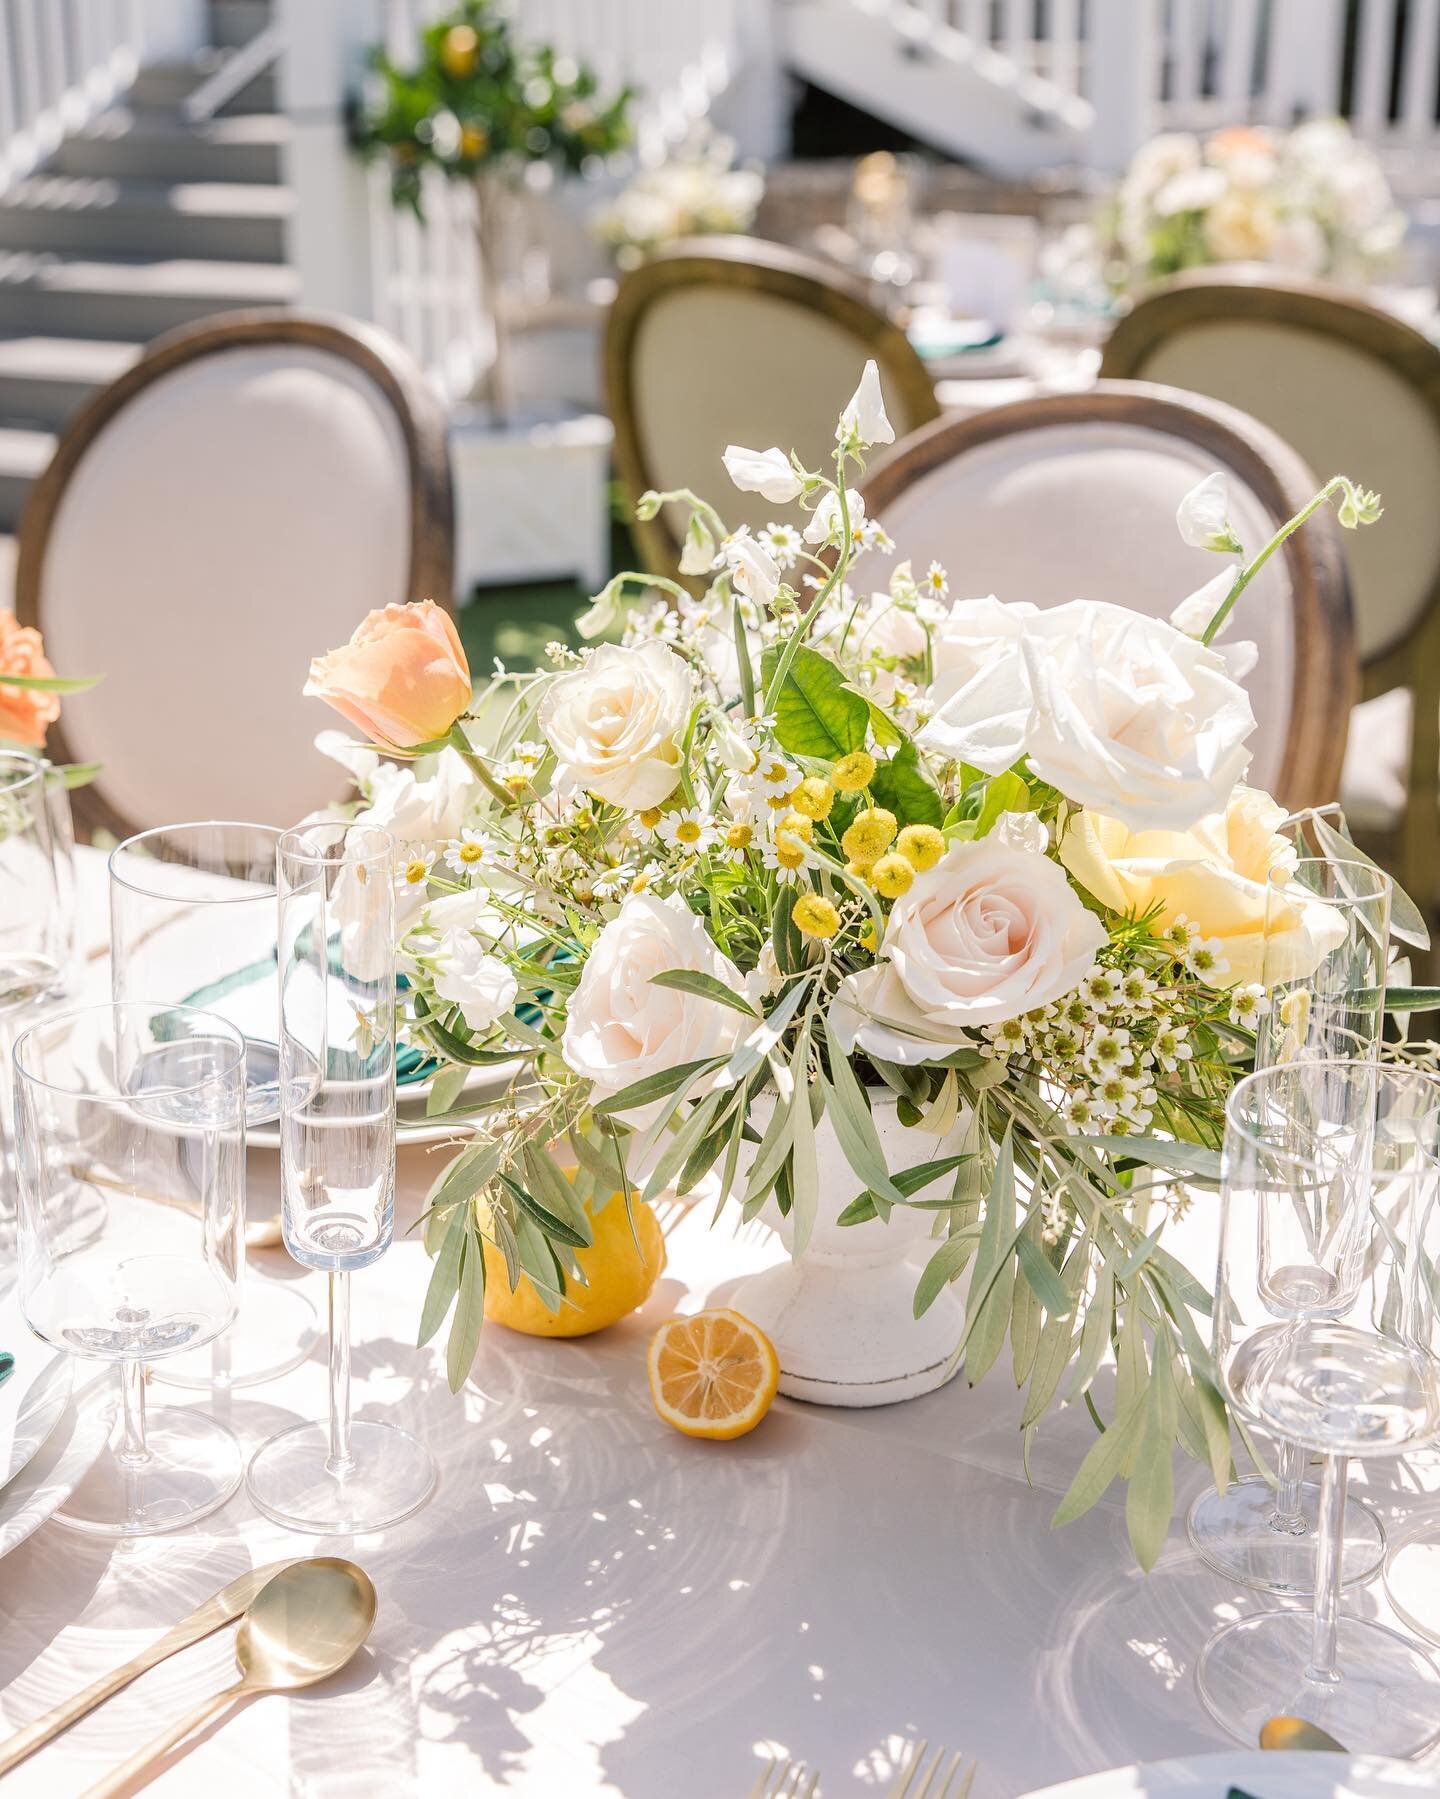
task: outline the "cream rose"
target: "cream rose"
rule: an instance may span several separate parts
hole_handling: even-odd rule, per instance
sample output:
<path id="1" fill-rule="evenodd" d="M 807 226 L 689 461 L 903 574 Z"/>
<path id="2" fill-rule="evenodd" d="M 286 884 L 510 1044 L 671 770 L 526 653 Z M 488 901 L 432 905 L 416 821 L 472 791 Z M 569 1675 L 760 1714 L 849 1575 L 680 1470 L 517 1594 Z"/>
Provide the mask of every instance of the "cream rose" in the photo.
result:
<path id="1" fill-rule="evenodd" d="M 689 664 L 664 643 L 652 642 L 631 648 L 604 645 L 591 652 L 582 667 L 553 679 L 540 706 L 539 725 L 560 763 L 557 784 L 563 789 L 581 787 L 616 805 L 637 809 L 659 806 L 680 781 L 680 744 L 693 700 Z"/>
<path id="2" fill-rule="evenodd" d="M 718 1002 L 654 984 L 653 976 L 679 968 L 711 974 L 736 993 L 744 991 L 744 979 L 733 963 L 715 946 L 701 921 L 677 895 L 661 899 L 647 894 L 631 895 L 603 928 L 588 956 L 578 987 L 569 1002 L 561 1048 L 564 1061 L 574 1073 L 593 1082 L 595 1100 L 601 1100 L 642 1079 L 691 1061 L 731 1054 L 745 1026 L 740 1013 Z M 637 1126 L 655 1113 L 655 1106 L 639 1108 L 626 1115 Z"/>
<path id="3" fill-rule="evenodd" d="M 1007 623 L 1018 627 L 1008 645 L 997 632 L 994 654 L 940 706 L 916 739 L 923 748 L 997 774 L 1027 755 L 1034 772 L 1073 802 L 1117 817 L 1133 829 L 1164 828 L 1182 830 L 1223 807 L 1251 758 L 1245 741 L 1256 727 L 1250 703 L 1222 656 L 1162 622 L 1110 604 L 1077 601 Z"/>
<path id="4" fill-rule="evenodd" d="M 1279 832 L 1287 814 L 1267 793 L 1237 786 L 1224 812 L 1203 819 L 1186 831 L 1154 830 L 1135 832 L 1116 819 L 1085 811 L 1072 818 L 1058 849 L 1061 861 L 1080 885 L 1113 912 L 1139 914 L 1159 905 L 1161 927 L 1183 916 L 1207 938 L 1217 939 L 1226 968 L 1214 985 L 1305 979 L 1340 940 L 1333 909 L 1295 889 L 1273 900 L 1267 937 L 1267 890 L 1272 871 L 1294 872 L 1298 859 L 1294 845 Z"/>
<path id="5" fill-rule="evenodd" d="M 893 905 L 877 965 L 846 978 L 837 993 L 830 1019 L 843 1046 L 906 1065 L 943 1057 L 979 1028 L 1009 1019 L 1067 994 L 1082 980 L 1107 938 L 1102 922 L 1081 903 L 1060 867 L 1048 858 L 989 839 L 956 844 Z"/>

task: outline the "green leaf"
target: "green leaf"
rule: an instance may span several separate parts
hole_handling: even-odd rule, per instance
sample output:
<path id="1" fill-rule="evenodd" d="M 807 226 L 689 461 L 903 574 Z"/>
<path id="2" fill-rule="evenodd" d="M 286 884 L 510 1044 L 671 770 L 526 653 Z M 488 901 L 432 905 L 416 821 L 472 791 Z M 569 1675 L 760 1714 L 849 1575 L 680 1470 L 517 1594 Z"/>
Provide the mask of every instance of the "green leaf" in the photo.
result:
<path id="1" fill-rule="evenodd" d="M 703 1071 L 720 1067 L 725 1057 L 701 1059 L 661 1071 L 632 1084 L 596 1104 L 594 1110 L 597 1117 L 609 1117 L 617 1113 L 645 1105 L 667 1096 L 689 1079 Z"/>
<path id="2" fill-rule="evenodd" d="M 547 1211 L 566 1222 L 581 1239 L 581 1245 L 588 1246 L 594 1242 L 593 1227 L 583 1205 L 577 1200 L 572 1184 L 557 1166 L 547 1150 L 534 1143 L 526 1143 L 524 1150 L 524 1164 L 530 1189 L 543 1203 Z"/>
<path id="3" fill-rule="evenodd" d="M 1147 1574 L 1153 1567 L 1166 1540 L 1174 1502 L 1173 1445 L 1175 1427 L 1174 1414 L 1175 1399 L 1171 1377 L 1168 1334 L 1158 1331 L 1148 1389 L 1144 1394 L 1145 1421 L 1126 1498 L 1127 1527 L 1136 1559 Z"/>
<path id="4" fill-rule="evenodd" d="M 1031 1234 L 1027 1232 L 1019 1238 L 1017 1251 L 1021 1272 L 1046 1313 L 1053 1317 L 1069 1317 L 1073 1310 L 1073 1298 L 1066 1290 L 1059 1275 Z"/>
<path id="5" fill-rule="evenodd" d="M 770 1120 L 750 1170 L 745 1193 L 746 1204 L 768 1191 L 789 1154 L 792 1134 L 794 1098 L 787 1105 L 777 1093 Z"/>
<path id="6" fill-rule="evenodd" d="M 60 768 L 66 790 L 73 790 L 90 784 L 103 769 L 104 763 L 97 761 L 83 763 L 68 764 Z"/>
<path id="7" fill-rule="evenodd" d="M 1217 1151 L 1202 1145 L 1175 1140 L 1129 1135 L 1095 1135 L 1082 1137 L 1078 1141 L 1111 1156 L 1126 1158 L 1169 1171 L 1188 1175 L 1196 1179 L 1218 1183 L 1220 1176 L 1220 1157 Z"/>
<path id="8" fill-rule="evenodd" d="M 1440 1009 L 1440 987 L 1416 986 L 1386 988 L 1385 997 L 1386 1010 L 1397 1013 L 1429 1012 Z"/>
<path id="9" fill-rule="evenodd" d="M 716 1113 L 726 1097 L 723 1093 L 715 1092 L 698 1102 L 671 1138 L 649 1176 L 642 1197 L 647 1203 L 666 1192 L 712 1127 Z"/>
<path id="10" fill-rule="evenodd" d="M 1052 1519 L 1052 1528 L 1072 1522 L 1091 1508 L 1103 1494 L 1118 1474 L 1133 1444 L 1138 1441 L 1144 1427 L 1147 1401 L 1143 1392 L 1136 1395 L 1129 1406 L 1098 1439 L 1087 1453 Z"/>
<path id="11" fill-rule="evenodd" d="M 847 1162 L 869 1192 L 878 1194 L 892 1204 L 901 1203 L 904 1197 L 891 1179 L 876 1127 L 862 1089 L 848 1057 L 839 1044 L 827 1018 L 823 1026 L 830 1053 L 831 1081 L 821 1083 L 827 1104 L 826 1109 Z"/>
<path id="12" fill-rule="evenodd" d="M 448 1112 L 459 1097 L 469 1077 L 469 1070 L 463 1066 L 450 1066 L 439 1069 L 432 1078 L 425 1109 L 428 1118 Z"/>
<path id="13" fill-rule="evenodd" d="M 967 1294 L 968 1317 L 963 1342 L 966 1364 L 966 1379 L 974 1386 L 993 1364 L 1002 1347 L 1012 1312 L 1015 1248 L 1026 1222 L 1015 1228 L 1016 1202 L 1013 1153 L 1013 1126 L 1008 1125 L 997 1154 L 975 1267 Z"/>
<path id="14" fill-rule="evenodd" d="M 867 1222 L 879 1216 L 874 1196 L 869 1190 L 860 1194 L 845 1207 L 839 1215 L 836 1222 L 841 1226 L 848 1226 Z"/>
<path id="15" fill-rule="evenodd" d="M 869 710 L 871 727 L 876 743 L 885 748 L 897 747 L 907 740 L 907 735 L 881 706 L 867 695 L 863 695 Z M 854 692 L 860 691 L 847 682 L 847 690 Z"/>
<path id="16" fill-rule="evenodd" d="M 797 650 L 781 692 L 769 702 L 776 718 L 775 737 L 782 748 L 792 754 L 833 761 L 865 745 L 870 715 L 866 701 L 847 687 L 845 677 L 835 664 L 815 650 L 802 646 Z M 765 650 L 762 660 L 763 682 L 767 692 L 779 661 L 782 645 Z"/>
<path id="17" fill-rule="evenodd" d="M 544 1234 L 577 1247 L 585 1247 L 588 1240 L 563 1218 L 551 1213 L 543 1203 L 507 1174 L 503 1173 L 498 1177 L 522 1212 L 528 1215 Z"/>
<path id="18" fill-rule="evenodd" d="M 451 1214 L 431 1275 L 421 1313 L 417 1347 L 423 1346 L 434 1336 L 449 1309 L 459 1287 L 462 1259 L 468 1232 L 468 1207 L 456 1207 Z"/>
<path id="19" fill-rule="evenodd" d="M 471 1234 L 464 1241 L 456 1307 L 447 1344 L 447 1382 L 452 1393 L 457 1393 L 463 1385 L 473 1364 L 479 1341 L 484 1314 L 485 1266 L 478 1236 Z"/>
<path id="20" fill-rule="evenodd" d="M 803 972 L 806 966 L 806 953 L 803 935 L 793 923 L 793 911 L 797 895 L 796 887 L 785 885 L 780 887 L 772 916 L 771 941 L 777 964 L 783 975 L 790 976 Z"/>
<path id="21" fill-rule="evenodd" d="M 651 977 L 651 984 L 685 992 L 727 1005 L 754 1022 L 759 1016 L 743 995 L 735 992 L 714 976 L 700 971 L 680 969 L 666 971 Z"/>
<path id="22" fill-rule="evenodd" d="M 482 1190 L 494 1177 L 501 1163 L 503 1152 L 500 1145 L 481 1142 L 471 1145 L 465 1149 L 442 1170 L 426 1197 L 426 1210 L 443 1209 L 469 1199 Z"/>
<path id="23" fill-rule="evenodd" d="M 917 1286 L 913 1302 L 913 1311 L 916 1318 L 922 1317 L 946 1286 L 962 1272 L 972 1253 L 979 1233 L 977 1227 L 968 1227 L 941 1243 L 927 1263 Z"/>
<path id="24" fill-rule="evenodd" d="M 790 1169 L 793 1209 L 793 1255 L 798 1258 L 807 1247 L 819 1207 L 819 1177 L 808 1078 L 810 1034 L 808 1028 L 802 1027 L 792 1057 L 790 1069 L 795 1088 L 791 1109 L 792 1117 Z"/>
<path id="25" fill-rule="evenodd" d="M 1029 790 L 1024 780 L 1012 772 L 1006 771 L 994 777 L 989 781 L 975 826 L 975 838 L 982 838 L 990 831 L 1004 813 L 1029 810 Z"/>
<path id="26" fill-rule="evenodd" d="M 104 677 L 55 677 L 29 676 L 16 673 L 5 673 L 0 678 L 0 686 L 52 693 L 62 695 L 82 692 L 94 687 Z"/>
<path id="27" fill-rule="evenodd" d="M 870 788 L 876 804 L 890 810 L 902 826 L 909 824 L 927 824 L 937 828 L 942 824 L 945 811 L 939 792 L 924 771 L 917 747 L 908 739 L 892 757 L 878 765 Z"/>
<path id="28" fill-rule="evenodd" d="M 779 1041 L 799 1005 L 810 990 L 810 983 L 797 979 L 769 1016 L 745 1035 L 732 1053 L 716 1085 L 729 1088 L 748 1077 L 760 1064 Z"/>

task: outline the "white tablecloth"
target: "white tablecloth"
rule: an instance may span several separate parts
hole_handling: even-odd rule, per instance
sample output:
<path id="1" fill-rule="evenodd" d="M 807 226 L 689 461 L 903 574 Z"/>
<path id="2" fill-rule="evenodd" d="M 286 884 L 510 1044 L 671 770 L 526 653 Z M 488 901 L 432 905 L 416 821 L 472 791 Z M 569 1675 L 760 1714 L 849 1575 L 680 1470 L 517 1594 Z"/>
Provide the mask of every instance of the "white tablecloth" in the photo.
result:
<path id="1" fill-rule="evenodd" d="M 648 1331 L 673 1311 L 724 1301 L 736 1278 L 781 1253 L 763 1230 L 709 1229 L 708 1212 L 669 1207 L 669 1268 L 644 1312 L 589 1341 L 539 1342 L 487 1326 L 473 1381 L 455 1398 L 446 1390 L 442 1346 L 413 1347 L 428 1261 L 403 1234 L 385 1260 L 353 1281 L 358 1413 L 392 1417 L 426 1438 L 440 1466 L 439 1492 L 418 1516 L 380 1537 L 308 1540 L 269 1524 L 241 1497 L 190 1530 L 117 1547 L 48 1525 L 0 1564 L 0 1720 L 14 1729 L 122 1659 L 250 1564 L 309 1552 L 350 1554 L 373 1575 L 381 1607 L 370 1646 L 348 1675 L 304 1697 L 265 1697 L 212 1728 L 148 1790 L 175 1795 L 610 1795 L 636 1799 L 736 1799 L 749 1791 L 766 1750 L 778 1746 L 822 1770 L 824 1799 L 886 1791 L 897 1753 L 919 1736 L 979 1757 L 976 1799 L 1000 1799 L 1104 1766 L 1227 1747 L 1195 1695 L 1194 1660 L 1215 1623 L 1269 1603 L 1210 1574 L 1190 1551 L 1178 1519 L 1156 1571 L 1142 1576 L 1129 1556 L 1119 1487 L 1077 1524 L 1052 1532 L 1049 1517 L 1094 1432 L 1082 1407 L 1045 1427 L 1025 1480 L 1006 1359 L 974 1393 L 961 1381 L 916 1402 L 861 1413 L 779 1401 L 756 1433 L 731 1445 L 682 1440 L 652 1413 L 642 1364 Z M 157 1669 L 12 1774 L 7 1796 L 75 1794 L 233 1674 L 228 1630 Z M 155 1402 L 210 1403 L 249 1443 L 325 1409 L 323 1349 L 297 1372 L 219 1403 L 152 1387 Z M 1439 1463 L 1420 1457 L 1356 1472 L 1394 1531 L 1440 1526 Z M 444 1151 L 401 1153 L 401 1231 Z M 276 1157 L 251 1152 L 250 1213 L 265 1217 L 278 1206 Z M 247 1280 L 305 1279 L 320 1304 L 324 1286 L 272 1250 L 254 1255 Z M 1348 1599 L 1350 1609 L 1388 1617 L 1378 1585 Z M 1179 1480 L 1184 1505 L 1205 1481 L 1188 1463 Z"/>

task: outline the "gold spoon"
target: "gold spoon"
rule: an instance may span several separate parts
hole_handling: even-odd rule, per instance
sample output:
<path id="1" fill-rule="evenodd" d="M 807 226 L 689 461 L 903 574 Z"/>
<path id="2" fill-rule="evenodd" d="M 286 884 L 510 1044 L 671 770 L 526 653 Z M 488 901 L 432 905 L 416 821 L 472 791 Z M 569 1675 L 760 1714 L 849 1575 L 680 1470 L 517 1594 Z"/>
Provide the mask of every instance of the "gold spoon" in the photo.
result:
<path id="1" fill-rule="evenodd" d="M 1303 1719 L 1288 1715 L 1278 1715 L 1267 1720 L 1259 1732 L 1259 1745 L 1262 1750 L 1287 1751 L 1317 1751 L 1348 1754 L 1343 1744 L 1319 1727 Z"/>
<path id="2" fill-rule="evenodd" d="M 236 1630 L 236 1659 L 242 1678 L 233 1686 L 209 1698 L 85 1793 L 84 1799 L 112 1799 L 129 1790 L 172 1747 L 217 1713 L 236 1702 L 263 1692 L 297 1690 L 314 1684 L 343 1669 L 367 1640 L 376 1616 L 377 1600 L 372 1581 L 356 1564 L 341 1558 L 318 1558 L 294 1563 L 275 1575 L 259 1592 Z"/>

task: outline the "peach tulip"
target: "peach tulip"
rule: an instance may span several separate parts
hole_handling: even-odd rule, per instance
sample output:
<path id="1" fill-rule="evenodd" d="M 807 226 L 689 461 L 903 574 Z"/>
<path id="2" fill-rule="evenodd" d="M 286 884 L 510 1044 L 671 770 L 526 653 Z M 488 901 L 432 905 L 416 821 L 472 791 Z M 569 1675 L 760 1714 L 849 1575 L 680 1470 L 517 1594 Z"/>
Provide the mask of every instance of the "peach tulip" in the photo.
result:
<path id="1" fill-rule="evenodd" d="M 450 614 L 432 601 L 426 600 L 371 611 L 346 645 L 312 661 L 303 694 L 323 699 L 376 743 L 403 750 L 443 737 L 470 703 L 472 688 L 468 663 Z"/>

